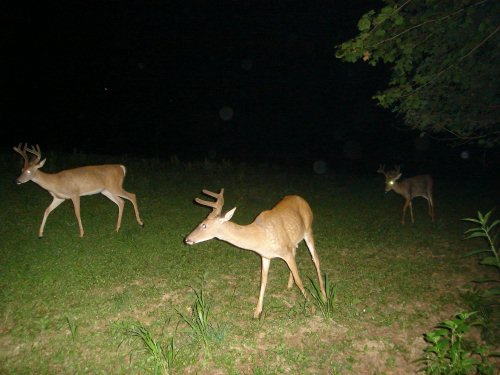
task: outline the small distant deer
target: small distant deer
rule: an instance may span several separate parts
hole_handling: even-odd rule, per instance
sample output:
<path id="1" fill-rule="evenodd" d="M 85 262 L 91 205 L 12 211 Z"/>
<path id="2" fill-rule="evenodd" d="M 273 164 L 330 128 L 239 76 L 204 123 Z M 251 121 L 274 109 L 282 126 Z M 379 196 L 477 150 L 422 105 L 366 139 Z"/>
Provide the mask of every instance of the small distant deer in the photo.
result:
<path id="1" fill-rule="evenodd" d="M 286 262 L 290 270 L 290 274 L 288 282 L 288 288 L 292 288 L 293 280 L 305 297 L 304 287 L 299 275 L 295 257 L 298 244 L 304 239 L 312 257 L 317 273 L 323 297 L 326 301 L 326 293 L 321 275 L 319 259 L 315 249 L 312 227 L 313 215 L 310 207 L 304 199 L 295 195 L 285 197 L 270 210 L 260 213 L 250 225 L 239 225 L 229 221 L 237 208 L 235 207 L 222 216 L 222 209 L 224 202 L 223 189 L 216 193 L 203 189 L 204 194 L 216 198 L 216 202 L 203 200 L 198 198 L 194 199 L 198 204 L 214 208 L 212 212 L 186 238 L 185 242 L 190 245 L 215 238 L 228 242 L 240 248 L 253 251 L 261 256 L 261 284 L 259 298 L 254 314 L 254 318 L 258 318 L 262 312 L 264 295 L 266 287 L 269 268 L 271 259 L 280 258 Z"/>
<path id="2" fill-rule="evenodd" d="M 425 174 L 407 178 L 401 181 L 397 181 L 401 176 L 400 167 L 396 165 L 395 169 L 387 172 L 385 170 L 385 166 L 380 165 L 377 172 L 385 175 L 385 191 L 389 192 L 391 189 L 405 198 L 405 202 L 403 207 L 402 224 L 405 224 L 405 217 L 407 208 L 410 207 L 411 222 L 414 223 L 414 220 L 412 204 L 412 199 L 416 197 L 422 197 L 426 199 L 428 203 L 428 214 L 434 222 L 433 186 L 433 180 L 431 175 Z"/>
<path id="3" fill-rule="evenodd" d="M 125 165 L 106 165 L 86 166 L 62 171 L 53 174 L 45 173 L 40 170 L 45 163 L 46 159 L 41 160 L 41 151 L 39 146 L 28 148 L 20 143 L 14 150 L 24 158 L 24 166 L 21 174 L 15 182 L 19 185 L 31 180 L 49 192 L 53 197 L 53 201 L 45 211 L 39 231 L 39 238 L 43 237 L 44 228 L 48 215 L 66 199 L 72 199 L 81 237 L 83 237 L 84 233 L 80 215 L 80 196 L 101 193 L 115 203 L 118 207 L 118 217 L 116 231 L 120 229 L 124 204 L 123 197 L 133 204 L 137 221 L 142 226 L 144 225 L 140 218 L 135 194 L 127 192 L 122 188 L 126 172 Z M 35 156 L 31 161 L 29 158 L 27 152 Z"/>

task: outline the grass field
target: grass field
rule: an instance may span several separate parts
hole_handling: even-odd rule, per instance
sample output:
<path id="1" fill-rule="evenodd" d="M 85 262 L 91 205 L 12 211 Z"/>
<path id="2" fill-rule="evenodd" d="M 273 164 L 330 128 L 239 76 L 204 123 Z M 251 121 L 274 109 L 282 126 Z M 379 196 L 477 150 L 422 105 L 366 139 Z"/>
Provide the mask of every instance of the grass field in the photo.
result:
<path id="1" fill-rule="evenodd" d="M 131 159 L 125 162 L 128 168 L 125 189 L 136 194 L 145 228 L 136 223 L 131 205 L 127 202 L 120 232 L 114 232 L 117 207 L 102 195 L 82 198 L 82 219 L 86 235 L 80 239 L 71 202 L 66 202 L 49 215 L 43 239 L 36 238 L 43 212 L 52 200 L 48 193 L 32 182 L 17 187 L 13 182 L 20 172 L 19 157 L 12 152 L 0 160 L 0 186 L 3 202 L 0 212 L 0 374 L 140 374 L 153 372 L 154 362 L 137 337 L 124 336 L 121 327 L 139 322 L 165 350 L 170 342 L 175 354 L 169 372 L 185 374 L 407 374 L 417 372 L 425 343 L 422 336 L 439 322 L 469 308 L 459 292 L 486 271 L 475 259 L 461 256 L 478 245 L 476 241 L 462 239 L 469 225 L 459 219 L 499 206 L 499 186 L 487 179 L 435 178 L 436 222 L 432 223 L 426 213 L 426 201 L 417 199 L 414 203 L 416 224 L 400 225 L 403 199 L 394 193 L 383 193 L 383 177 L 376 174 L 319 174 L 265 165 L 245 165 Z M 306 302 L 296 287 L 287 290 L 288 270 L 283 261 L 272 260 L 261 320 L 252 318 L 260 287 L 260 257 L 217 240 L 187 247 L 183 239 L 210 211 L 193 203 L 203 187 L 215 191 L 225 187 L 225 211 L 238 206 L 232 221 L 242 224 L 250 223 L 258 213 L 273 206 L 285 194 L 299 194 L 309 202 L 315 215 L 314 231 L 322 269 L 336 289 L 333 320 L 323 319 L 310 299 Z M 185 320 L 200 290 L 209 307 L 207 344 L 198 340 Z M 111 157 L 48 154 L 45 172 L 98 162 L 124 162 Z M 315 280 L 315 270 L 304 243 L 299 246 L 297 262 L 303 281 L 310 287 L 309 278 Z"/>

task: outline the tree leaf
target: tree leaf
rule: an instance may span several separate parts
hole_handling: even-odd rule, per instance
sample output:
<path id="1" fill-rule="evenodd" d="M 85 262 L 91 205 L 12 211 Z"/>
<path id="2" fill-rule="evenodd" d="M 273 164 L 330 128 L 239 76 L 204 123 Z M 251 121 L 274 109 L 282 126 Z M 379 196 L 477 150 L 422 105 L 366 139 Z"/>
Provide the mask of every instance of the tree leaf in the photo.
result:
<path id="1" fill-rule="evenodd" d="M 466 237 L 467 239 L 481 237 L 487 237 L 487 235 L 483 232 L 474 232 L 472 233 Z"/>
<path id="2" fill-rule="evenodd" d="M 494 257 L 485 257 L 487 258 L 483 258 L 480 262 L 480 264 L 484 265 L 488 265 L 493 266 L 500 267 L 496 258 Z"/>
<path id="3" fill-rule="evenodd" d="M 490 288 L 481 293 L 482 296 L 486 298 L 496 296 L 500 296 L 500 288 Z"/>
<path id="4" fill-rule="evenodd" d="M 478 254 L 487 252 L 491 252 L 491 250 L 489 249 L 476 249 L 464 255 L 463 257 L 467 257 Z"/>
<path id="5" fill-rule="evenodd" d="M 371 26 L 371 21 L 369 18 L 369 17 L 364 16 L 359 20 L 358 24 L 358 28 L 361 32 L 369 30 Z"/>
<path id="6" fill-rule="evenodd" d="M 390 66 L 392 72 L 385 89 L 373 97 L 383 107 L 401 116 L 407 127 L 446 136 L 454 133 L 455 141 L 476 143 L 488 148 L 500 145 L 498 91 L 492 83 L 498 81 L 498 62 L 500 58 L 500 50 L 497 45 L 500 33 L 498 27 L 499 1 L 475 1 L 461 0 L 454 2 L 431 0 L 432 1 L 410 2 L 381 6 L 378 11 L 372 10 L 364 14 L 357 23 L 359 35 L 343 44 L 336 56 L 348 62 L 357 62 L 365 51 L 370 51 L 370 58 L 364 61 L 373 66 L 382 61 Z M 469 221 L 481 224 L 486 217 L 479 213 L 478 218 Z M 350 47 L 363 47 L 353 52 L 348 51 Z"/>

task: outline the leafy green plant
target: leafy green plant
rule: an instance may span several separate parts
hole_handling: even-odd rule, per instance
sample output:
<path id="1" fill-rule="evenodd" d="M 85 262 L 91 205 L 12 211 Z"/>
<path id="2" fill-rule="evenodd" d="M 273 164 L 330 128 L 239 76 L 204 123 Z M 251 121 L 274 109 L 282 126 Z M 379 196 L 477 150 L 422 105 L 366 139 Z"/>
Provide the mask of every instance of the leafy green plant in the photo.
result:
<path id="1" fill-rule="evenodd" d="M 152 337 L 150 332 L 140 322 L 120 322 L 113 325 L 116 332 L 124 336 L 124 337 L 120 343 L 120 346 L 125 340 L 134 338 L 139 339 L 143 346 L 142 351 L 143 351 L 149 354 L 149 358 L 153 360 L 154 366 L 154 375 L 161 373 L 166 374 L 170 374 L 174 364 L 175 358 L 177 353 L 174 346 L 174 341 L 173 337 L 170 338 L 167 345 L 162 345 Z"/>
<path id="2" fill-rule="evenodd" d="M 468 234 L 467 239 L 474 238 L 483 238 L 488 242 L 488 247 L 475 250 L 465 255 L 468 256 L 484 253 L 490 253 L 490 255 L 481 259 L 480 264 L 495 267 L 500 273 L 500 258 L 495 243 L 498 236 L 498 227 L 500 220 L 495 220 L 490 225 L 489 221 L 493 210 L 491 210 L 483 216 L 479 210 L 477 214 L 477 218 L 463 218 L 464 221 L 475 223 L 477 226 L 466 231 L 465 233 Z M 500 289 L 497 289 L 495 294 L 500 294 Z"/>
<path id="3" fill-rule="evenodd" d="M 42 317 L 41 317 L 38 319 L 34 321 L 34 322 L 37 327 L 41 332 L 47 330 L 49 326 L 50 322 L 50 320 L 48 316 L 47 315 Z"/>
<path id="4" fill-rule="evenodd" d="M 191 314 L 187 316 L 177 311 L 182 320 L 188 325 L 195 340 L 201 343 L 204 348 L 208 348 L 209 341 L 222 341 L 225 336 L 225 328 L 218 325 L 215 328 L 209 321 L 209 317 L 210 307 L 204 295 L 202 287 L 199 291 L 193 288 L 195 295 L 195 300 L 191 308 Z"/>
<path id="5" fill-rule="evenodd" d="M 470 311 L 476 311 L 483 324 L 481 326 L 481 338 L 491 345 L 495 345 L 500 343 L 500 313 L 495 305 L 490 300 L 483 297 L 483 290 L 474 285 L 460 292 L 460 296 Z"/>
<path id="6" fill-rule="evenodd" d="M 330 320 L 333 319 L 334 313 L 334 306 L 336 298 L 336 289 L 334 285 L 330 283 L 325 273 L 324 276 L 324 282 L 326 294 L 326 301 L 321 292 L 320 286 L 316 284 L 315 281 L 310 278 L 309 279 L 312 286 L 311 288 L 307 287 L 306 288 L 312 297 L 312 300 L 314 304 L 318 309 L 326 320 Z"/>
<path id="7" fill-rule="evenodd" d="M 484 320 L 484 327 L 482 331 L 482 337 L 490 341 L 495 342 L 498 335 L 499 329 L 498 323 L 500 315 L 496 306 L 499 302 L 497 297 L 500 295 L 500 288 L 496 287 L 491 287 L 491 283 L 499 284 L 500 280 L 492 277 L 473 280 L 477 283 L 484 286 L 483 288 L 475 288 L 464 295 L 467 302 L 471 308 L 478 312 Z M 496 241 L 498 234 L 498 226 L 500 220 L 495 220 L 490 224 L 492 209 L 484 215 L 478 211 L 477 218 L 464 218 L 463 220 L 476 224 L 476 226 L 466 231 L 466 239 L 479 238 L 485 239 L 488 247 L 477 249 L 465 255 L 466 257 L 474 255 L 485 254 L 480 260 L 480 264 L 493 267 L 500 273 L 500 262 Z"/>
<path id="8" fill-rule="evenodd" d="M 475 318 L 476 312 L 465 312 L 456 315 L 454 319 L 445 321 L 438 324 L 436 329 L 423 335 L 426 341 L 429 345 L 424 349 L 425 355 L 420 360 L 424 362 L 425 366 L 423 370 L 426 374 L 466 374 L 470 373 L 485 374 L 493 374 L 493 366 L 489 361 L 489 356 L 496 356 L 496 354 L 489 354 L 489 349 L 485 346 L 479 346 L 468 350 L 464 344 L 464 335 L 474 326 L 481 325 L 481 322 Z"/>

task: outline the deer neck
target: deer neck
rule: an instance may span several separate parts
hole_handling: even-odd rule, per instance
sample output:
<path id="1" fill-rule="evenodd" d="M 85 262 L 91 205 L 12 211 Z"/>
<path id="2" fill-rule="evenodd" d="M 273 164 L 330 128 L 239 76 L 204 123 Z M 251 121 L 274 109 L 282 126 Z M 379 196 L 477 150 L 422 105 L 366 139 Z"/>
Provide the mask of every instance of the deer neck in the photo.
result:
<path id="1" fill-rule="evenodd" d="M 57 185 L 56 182 L 57 179 L 56 174 L 51 174 L 40 171 L 42 170 L 37 170 L 35 175 L 32 179 L 33 183 L 34 182 L 46 190 L 51 191 L 55 190 L 53 188 Z"/>
<path id="2" fill-rule="evenodd" d="M 227 221 L 222 227 L 222 229 L 217 238 L 232 244 L 240 248 L 254 251 L 259 253 L 262 245 L 266 243 L 264 229 L 254 222 L 248 225 L 241 225 Z"/>
<path id="3" fill-rule="evenodd" d="M 409 195 L 408 192 L 407 184 L 406 180 L 404 180 L 399 182 L 397 181 L 395 182 L 393 186 L 393 190 L 397 193 L 401 195 L 406 198 L 410 198 L 407 196 Z"/>

